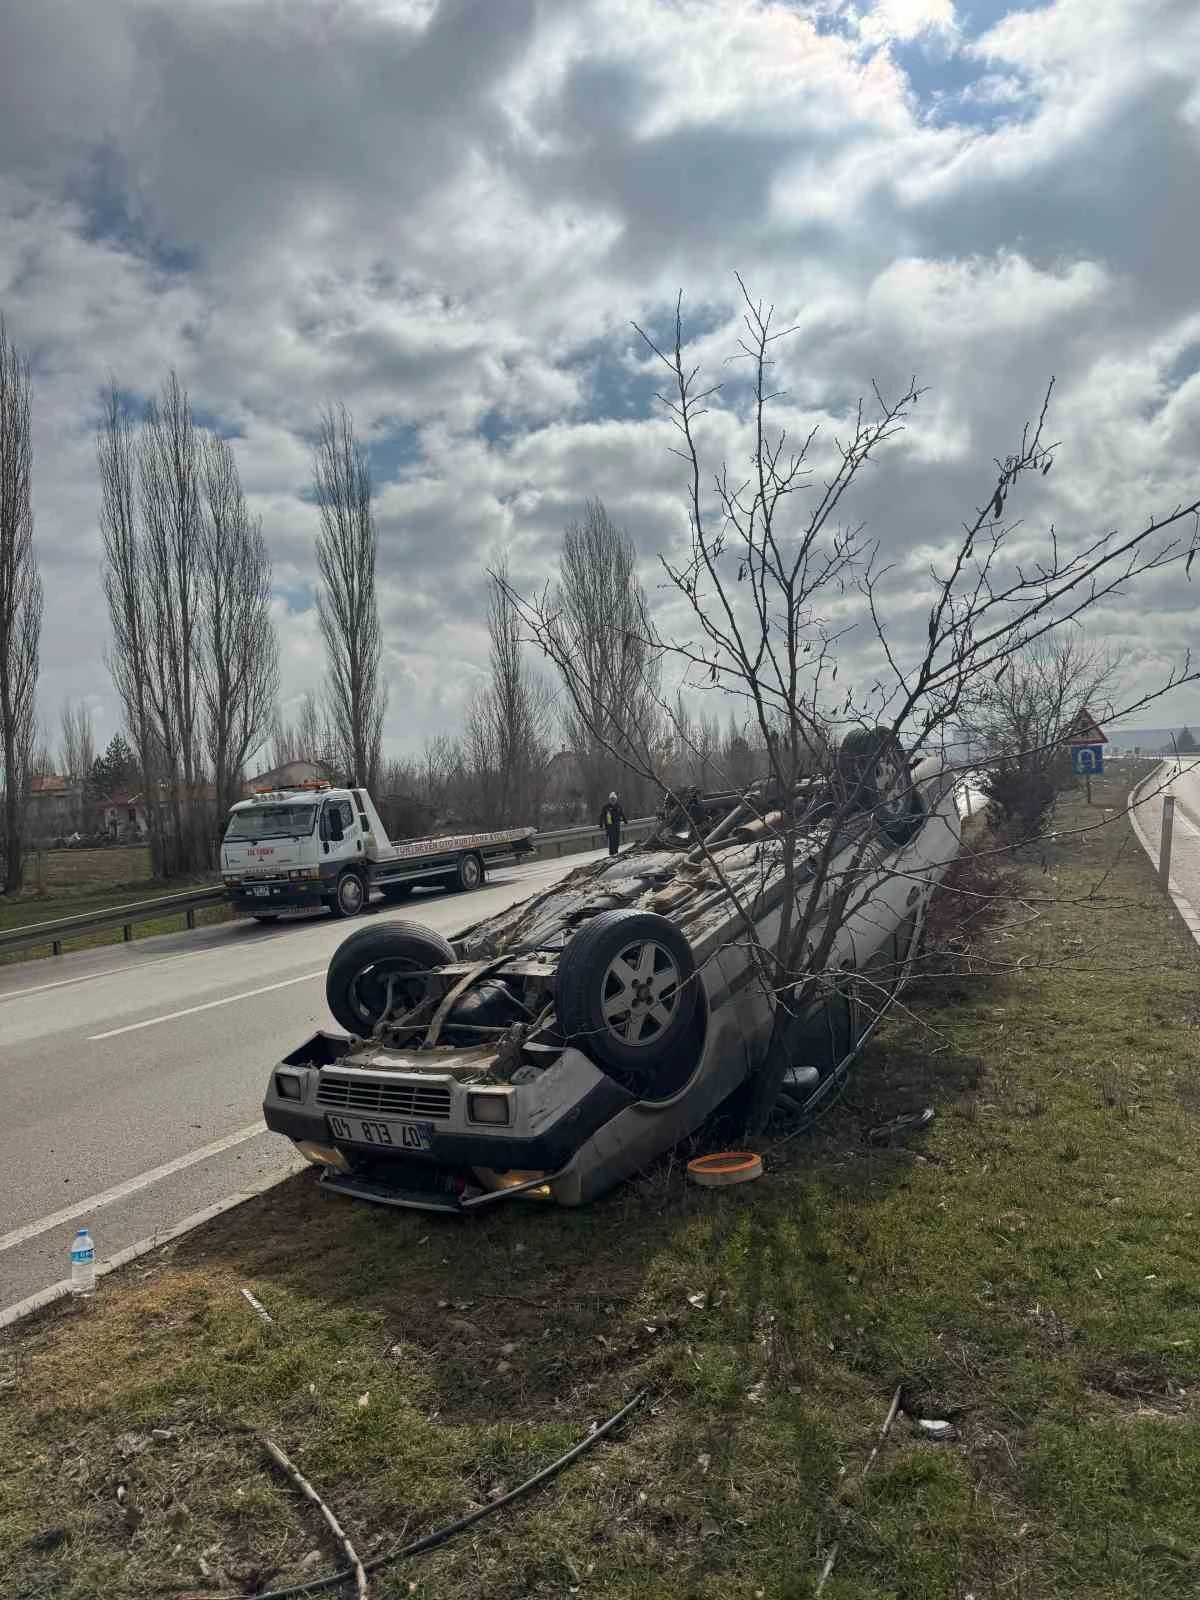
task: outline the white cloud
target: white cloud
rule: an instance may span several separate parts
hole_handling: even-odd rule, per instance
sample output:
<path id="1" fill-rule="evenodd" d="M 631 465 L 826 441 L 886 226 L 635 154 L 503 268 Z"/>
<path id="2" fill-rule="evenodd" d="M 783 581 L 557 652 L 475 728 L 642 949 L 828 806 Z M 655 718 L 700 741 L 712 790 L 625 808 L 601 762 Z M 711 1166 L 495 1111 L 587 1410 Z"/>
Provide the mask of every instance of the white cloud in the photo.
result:
<path id="1" fill-rule="evenodd" d="M 1193 275 L 1200 221 L 1192 201 L 1200 159 L 1200 16 L 1191 0 L 1067 0 L 1006 15 L 979 38 L 967 34 L 974 8 L 933 0 L 809 4 L 783 0 L 312 0 L 99 0 L 85 8 L 42 0 L 8 16 L 0 75 L 0 306 L 36 361 L 37 535 L 48 580 L 43 701 L 51 718 L 65 693 L 98 695 L 106 734 L 118 715 L 105 681 L 92 427 L 106 374 L 145 394 L 175 364 L 201 410 L 228 428 L 275 557 L 286 694 L 319 684 L 307 439 L 322 401 L 344 396 L 380 465 L 381 584 L 393 689 L 387 736 L 398 747 L 450 726 L 487 652 L 481 624 L 485 560 L 506 544 L 523 581 L 545 581 L 564 522 L 599 494 L 648 559 L 681 536 L 683 476 L 629 321 L 664 331 L 681 286 L 701 357 L 737 401 L 737 371 L 721 365 L 737 334 L 736 270 L 799 331 L 777 354 L 797 423 L 841 420 L 874 377 L 889 391 L 916 375 L 931 388 L 907 433 L 855 504 L 900 564 L 954 529 L 1055 373 L 1059 466 L 1026 509 L 1029 541 L 1052 515 L 1080 528 L 1169 503 L 1183 491 L 1195 450 L 1200 306 Z M 1104 625 L 1153 642 L 1180 637 L 1176 595 L 1163 593 L 1161 618 L 1134 598 L 1108 609 Z M 712 416 L 708 436 L 736 462 L 746 447 L 733 416 Z"/>

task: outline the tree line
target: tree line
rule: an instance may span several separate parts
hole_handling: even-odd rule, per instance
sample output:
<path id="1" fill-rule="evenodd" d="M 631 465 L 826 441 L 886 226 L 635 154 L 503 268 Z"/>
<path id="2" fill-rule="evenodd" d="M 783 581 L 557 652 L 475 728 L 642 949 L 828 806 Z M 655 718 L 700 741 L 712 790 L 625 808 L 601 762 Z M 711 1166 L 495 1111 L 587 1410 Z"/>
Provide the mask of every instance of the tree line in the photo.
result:
<path id="1" fill-rule="evenodd" d="M 596 814 L 613 787 L 631 816 L 690 789 L 733 788 L 764 777 L 783 794 L 829 764 L 849 726 L 884 722 L 919 753 L 967 734 L 992 761 L 1004 814 L 1042 821 L 1063 776 L 1062 734 L 1082 703 L 1115 685 L 1120 661 L 1072 642 L 1088 609 L 1139 576 L 1192 556 L 1176 533 L 1190 507 L 1175 510 L 1132 537 L 1101 536 L 1031 576 L 1009 562 L 1005 505 L 1019 479 L 1051 470 L 1055 449 L 1043 439 L 1046 412 L 1026 430 L 973 519 L 948 572 L 932 574 L 927 646 L 908 664 L 895 651 L 884 556 L 838 509 L 864 467 L 904 425 L 920 397 L 915 388 L 858 421 L 815 474 L 812 437 L 796 446 L 769 428 L 772 314 L 746 297 L 746 339 L 758 416 L 753 476 L 743 481 L 724 463 L 705 473 L 693 425 L 708 397 L 684 362 L 680 315 L 673 349 L 647 343 L 669 376 L 664 398 L 691 472 L 684 502 L 690 534 L 681 559 L 659 555 L 668 589 L 690 624 L 686 637 L 664 636 L 650 611 L 633 540 L 595 499 L 565 528 L 555 574 L 537 595 L 521 595 L 502 556 L 492 563 L 485 602 L 490 658 L 456 734 L 427 739 L 418 758 L 383 760 L 382 737 L 388 696 L 377 582 L 379 542 L 369 461 L 344 404 L 323 409 L 312 447 L 312 497 L 318 512 L 316 610 L 327 662 L 324 685 L 286 725 L 279 717 L 279 646 L 271 613 L 272 567 L 259 519 L 250 513 L 230 440 L 196 421 L 187 392 L 173 371 L 141 409 L 112 381 L 96 436 L 104 586 L 111 631 L 107 662 L 123 710 L 123 739 L 97 762 L 85 709 L 64 709 L 61 747 L 68 770 L 98 784 L 132 762 L 145 803 L 155 870 L 166 877 L 213 866 L 221 823 L 252 762 L 307 759 L 372 790 L 397 836 L 462 824 L 571 821 Z M 43 596 L 33 545 L 30 369 L 0 320 L 0 745 L 4 887 L 19 888 L 37 740 L 36 692 Z M 878 660 L 875 684 L 838 684 L 843 596 L 858 593 Z M 1127 714 L 1197 677 L 1189 662 L 1125 710 Z M 811 497 L 811 516 L 793 526 L 791 507 Z"/>
<path id="2" fill-rule="evenodd" d="M 326 660 L 324 688 L 305 696 L 292 722 L 280 719 L 280 649 L 272 613 L 272 567 L 260 519 L 250 512 L 232 442 L 197 420 L 187 391 L 174 371 L 141 407 L 112 379 L 104 397 L 96 442 L 103 585 L 111 633 L 105 659 L 121 708 L 123 730 L 97 756 L 91 712 L 83 701 L 63 706 L 57 752 L 38 731 L 37 690 L 43 595 L 32 533 L 32 386 L 29 363 L 0 320 L 0 773 L 4 794 L 0 851 L 6 892 L 21 888 L 34 778 L 58 774 L 72 780 L 78 831 L 87 832 L 86 805 L 96 797 L 139 794 L 156 875 L 171 878 L 214 866 L 222 819 L 241 794 L 250 763 L 320 762 L 341 781 L 365 784 L 381 802 L 388 826 L 400 835 L 460 823 L 478 826 L 590 816 L 618 786 L 630 815 L 651 803 L 652 786 L 628 766 L 627 756 L 650 739 L 678 780 L 704 784 L 718 766 L 752 768 L 748 744 L 736 723 L 691 716 L 681 700 L 671 716 L 659 713 L 657 660 L 637 626 L 644 604 L 634 543 L 597 499 L 565 529 L 552 602 L 590 696 L 584 711 L 531 663 L 503 556 L 487 580 L 488 670 L 469 698 L 460 731 L 427 740 L 419 758 L 383 760 L 382 738 L 388 695 L 377 587 L 378 541 L 370 463 L 344 404 L 324 408 L 312 447 L 312 497 L 318 511 L 316 609 Z"/>

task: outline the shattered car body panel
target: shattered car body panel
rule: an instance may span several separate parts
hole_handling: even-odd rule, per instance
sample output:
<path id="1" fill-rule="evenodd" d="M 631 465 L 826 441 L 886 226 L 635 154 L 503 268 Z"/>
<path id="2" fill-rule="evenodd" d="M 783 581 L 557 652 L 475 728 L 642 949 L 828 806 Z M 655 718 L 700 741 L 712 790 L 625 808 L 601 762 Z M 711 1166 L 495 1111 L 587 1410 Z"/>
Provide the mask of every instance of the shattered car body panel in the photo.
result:
<path id="1" fill-rule="evenodd" d="M 761 803 L 735 796 L 696 798 L 696 807 L 666 816 L 647 841 L 614 858 L 580 867 L 545 892 L 467 929 L 448 958 L 413 973 L 400 960 L 388 980 L 388 1013 L 362 1039 L 318 1033 L 274 1069 L 264 1104 L 265 1121 L 321 1166 L 328 1187 L 389 1204 L 459 1212 L 516 1196 L 578 1206 L 632 1175 L 697 1130 L 753 1077 L 765 1059 L 776 1010 L 751 946 L 772 947 L 783 910 L 782 836 Z M 960 845 L 954 779 L 936 763 L 924 763 L 912 773 L 908 821 L 888 834 L 871 814 L 844 816 L 813 802 L 801 837 L 809 863 L 796 874 L 800 902 L 823 849 L 832 859 L 809 935 L 818 942 L 833 882 L 853 863 L 854 893 L 830 939 L 822 998 L 800 1028 L 784 1092 L 801 1112 L 829 1091 L 890 1001 L 919 936 L 926 903 Z M 594 1022 L 590 1029 L 560 1018 L 576 1002 Z M 364 967 L 363 986 L 381 980 L 387 960 Z M 391 984 L 408 985 L 398 1004 Z M 594 973 L 582 956 L 596 951 Z"/>

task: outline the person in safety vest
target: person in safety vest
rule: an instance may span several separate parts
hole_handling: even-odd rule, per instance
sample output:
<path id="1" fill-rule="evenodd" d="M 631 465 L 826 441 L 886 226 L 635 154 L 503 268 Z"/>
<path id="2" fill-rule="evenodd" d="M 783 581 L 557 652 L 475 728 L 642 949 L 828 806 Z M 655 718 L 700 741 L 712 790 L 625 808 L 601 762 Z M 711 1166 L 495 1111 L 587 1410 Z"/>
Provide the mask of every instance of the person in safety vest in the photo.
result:
<path id="1" fill-rule="evenodd" d="M 614 856 L 619 852 L 621 828 L 626 819 L 617 794 L 613 790 L 601 812 L 600 825 L 606 833 L 610 856 Z"/>

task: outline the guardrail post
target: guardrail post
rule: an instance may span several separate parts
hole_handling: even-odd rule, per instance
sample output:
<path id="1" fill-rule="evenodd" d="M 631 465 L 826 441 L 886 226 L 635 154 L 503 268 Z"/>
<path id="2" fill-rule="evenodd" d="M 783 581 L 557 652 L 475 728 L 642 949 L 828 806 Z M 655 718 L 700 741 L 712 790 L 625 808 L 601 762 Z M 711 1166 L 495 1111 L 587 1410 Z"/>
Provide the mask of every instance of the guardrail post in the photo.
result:
<path id="1" fill-rule="evenodd" d="M 187 929 L 192 930 L 196 928 L 196 915 L 194 907 L 189 907 L 186 912 L 186 925 Z"/>
<path id="2" fill-rule="evenodd" d="M 62 940 L 54 940 L 51 947 L 53 956 L 62 956 Z"/>
<path id="3" fill-rule="evenodd" d="M 122 932 L 124 942 L 132 942 L 133 936 L 133 929 L 132 924 L 127 923 L 123 925 Z"/>
<path id="4" fill-rule="evenodd" d="M 1159 873 L 1159 882 L 1164 891 L 1169 891 L 1170 867 L 1171 862 L 1175 797 L 1166 793 L 1163 798 L 1160 844 Z"/>

